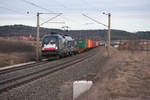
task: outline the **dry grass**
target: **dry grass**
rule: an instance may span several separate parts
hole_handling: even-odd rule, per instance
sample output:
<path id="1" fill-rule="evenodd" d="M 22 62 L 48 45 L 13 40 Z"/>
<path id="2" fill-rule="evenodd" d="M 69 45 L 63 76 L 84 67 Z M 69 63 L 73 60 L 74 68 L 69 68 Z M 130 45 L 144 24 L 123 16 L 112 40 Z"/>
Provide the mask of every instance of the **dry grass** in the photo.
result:
<path id="1" fill-rule="evenodd" d="M 30 43 L 17 40 L 12 40 L 0 39 L 0 67 L 5 66 L 11 65 L 14 64 L 22 63 L 34 60 L 35 56 L 34 51 L 35 53 L 35 47 Z"/>
<path id="2" fill-rule="evenodd" d="M 150 99 L 150 81 L 150 68 L 148 62 L 144 64 L 143 64 L 142 60 L 135 60 L 133 56 L 132 58 L 128 58 L 126 62 L 125 60 L 123 66 L 119 67 L 115 69 L 116 71 L 116 77 L 114 78 L 110 78 L 110 76 L 105 79 L 110 82 L 106 82 L 106 86 L 109 94 L 111 98 L 115 98 L 116 99 L 122 97 L 126 98 L 124 99 L 130 98 L 134 98 L 134 99 L 138 97 L 139 100 L 144 100 L 144 98 L 148 98 Z"/>
<path id="3" fill-rule="evenodd" d="M 0 53 L 0 67 L 8 66 L 11 65 L 15 64 L 24 63 L 26 62 L 35 60 L 35 54 L 33 53 L 27 52 L 23 52 L 25 53 L 7 53 L 9 54 L 5 53 Z"/>
<path id="4" fill-rule="evenodd" d="M 150 100 L 150 61 L 149 63 L 150 57 L 150 53 L 148 56 L 146 52 L 134 52 L 134 53 L 126 51 L 119 51 L 114 55 L 113 55 L 112 59 L 110 59 L 107 64 L 103 66 L 102 71 L 101 70 L 97 77 L 99 77 L 100 80 L 96 82 L 89 92 L 80 97 L 78 100 L 146 100 Z"/>
<path id="5" fill-rule="evenodd" d="M 17 41 L 5 40 L 0 40 L 0 53 L 6 53 L 19 52 L 33 52 L 34 51 L 34 47 L 31 45 L 21 41 Z"/>

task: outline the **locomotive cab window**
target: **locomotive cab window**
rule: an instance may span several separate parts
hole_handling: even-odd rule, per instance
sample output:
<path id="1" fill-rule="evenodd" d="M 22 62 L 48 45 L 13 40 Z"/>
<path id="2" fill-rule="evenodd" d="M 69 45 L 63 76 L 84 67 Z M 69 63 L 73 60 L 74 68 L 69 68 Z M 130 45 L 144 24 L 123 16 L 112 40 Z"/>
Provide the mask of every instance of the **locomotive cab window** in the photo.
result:
<path id="1" fill-rule="evenodd" d="M 52 44 L 55 44 L 56 42 L 56 38 L 54 37 L 46 37 L 44 40 L 44 44 L 50 44 L 48 43 Z"/>

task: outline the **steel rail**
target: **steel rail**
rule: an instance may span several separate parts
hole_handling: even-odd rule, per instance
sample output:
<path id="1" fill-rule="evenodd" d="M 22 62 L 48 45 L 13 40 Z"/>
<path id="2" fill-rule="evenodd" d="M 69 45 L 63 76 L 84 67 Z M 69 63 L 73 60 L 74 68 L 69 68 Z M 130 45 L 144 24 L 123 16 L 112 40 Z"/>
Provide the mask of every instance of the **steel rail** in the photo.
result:
<path id="1" fill-rule="evenodd" d="M 94 54 L 90 55 L 89 55 L 85 57 L 74 59 L 71 61 L 67 61 L 63 63 L 49 67 L 50 68 L 46 68 L 39 71 L 35 72 L 25 75 L 17 77 L 15 77 L 11 79 L 3 81 L 0 82 L 0 88 L 1 86 L 0 90 L 0 94 L 1 93 L 5 91 L 7 91 L 11 89 L 27 83 L 35 80 L 45 76 L 48 75 L 52 74 L 53 73 L 61 70 L 71 66 L 72 65 L 79 63 L 83 61 L 92 56 L 96 55 L 97 54 L 92 55 Z M 16 82 L 20 80 L 21 80 L 20 82 Z M 9 85 L 6 85 L 7 84 Z"/>

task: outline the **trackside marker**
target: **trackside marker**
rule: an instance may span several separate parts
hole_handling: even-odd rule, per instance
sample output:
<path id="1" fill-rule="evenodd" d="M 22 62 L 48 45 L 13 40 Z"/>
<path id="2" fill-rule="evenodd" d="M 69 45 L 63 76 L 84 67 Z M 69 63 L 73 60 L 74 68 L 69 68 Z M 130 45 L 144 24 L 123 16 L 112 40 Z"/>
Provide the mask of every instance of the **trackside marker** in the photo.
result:
<path id="1" fill-rule="evenodd" d="M 73 100 L 74 100 L 79 96 L 81 96 L 79 95 L 85 92 L 90 89 L 90 88 L 93 84 L 93 82 L 91 81 L 81 80 L 79 81 L 74 81 L 73 84 Z"/>

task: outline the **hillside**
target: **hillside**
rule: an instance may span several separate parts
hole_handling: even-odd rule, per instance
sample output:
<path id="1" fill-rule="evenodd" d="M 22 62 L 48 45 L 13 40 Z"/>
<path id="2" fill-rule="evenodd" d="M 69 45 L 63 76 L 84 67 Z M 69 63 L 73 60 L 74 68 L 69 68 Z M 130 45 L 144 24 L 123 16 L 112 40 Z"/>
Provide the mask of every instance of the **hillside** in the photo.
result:
<path id="1" fill-rule="evenodd" d="M 36 27 L 27 26 L 21 25 L 11 25 L 7 26 L 0 26 L 0 37 L 15 36 L 22 36 L 20 35 L 29 36 L 27 35 L 32 34 L 34 37 L 36 34 Z M 52 32 L 52 31 L 55 32 L 59 32 L 62 30 L 55 29 L 41 28 L 40 29 L 40 34 L 41 32 L 40 36 L 42 36 L 42 35 L 47 33 L 48 34 Z"/>
<path id="2" fill-rule="evenodd" d="M 138 31 L 140 32 L 136 32 L 137 36 L 141 39 L 150 39 L 150 31 Z"/>
<path id="3" fill-rule="evenodd" d="M 54 29 L 46 28 L 41 27 L 40 30 L 40 37 L 41 37 L 45 34 L 50 34 L 52 32 L 56 32 L 64 34 L 68 34 L 72 36 L 76 39 L 83 39 L 87 38 L 95 40 L 106 40 L 107 36 L 107 30 L 72 30 L 66 31 L 58 29 Z M 29 36 L 30 34 L 34 36 L 35 38 L 36 34 L 36 27 L 27 26 L 21 25 L 10 25 L 8 26 L 0 26 L 0 37 L 7 37 L 20 36 L 24 35 L 22 36 Z M 132 35 L 135 36 L 137 35 L 126 31 L 118 30 L 113 30 L 112 28 L 111 32 L 111 36 L 112 40 L 123 39 L 128 39 L 128 37 Z M 143 34 L 142 32 L 137 32 L 138 36 L 142 36 L 142 38 L 145 38 L 145 35 L 143 37 L 142 33 Z M 147 38 L 149 39 L 149 37 L 146 37 Z"/>

